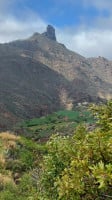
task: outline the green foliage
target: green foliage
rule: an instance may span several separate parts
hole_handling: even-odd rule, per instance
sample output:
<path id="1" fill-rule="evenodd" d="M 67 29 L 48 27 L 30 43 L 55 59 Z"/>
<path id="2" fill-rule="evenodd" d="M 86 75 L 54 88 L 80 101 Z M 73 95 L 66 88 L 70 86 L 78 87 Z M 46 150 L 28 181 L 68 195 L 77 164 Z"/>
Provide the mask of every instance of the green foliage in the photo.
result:
<path id="1" fill-rule="evenodd" d="M 32 172 L 33 168 L 38 167 L 43 154 L 46 153 L 46 149 L 44 145 L 38 144 L 30 139 L 27 139 L 23 137 L 18 137 L 7 132 L 5 132 L 0 134 L 0 146 L 1 144 L 0 153 L 0 166 L 1 164 L 0 173 L 0 200 L 16 200 L 14 199 L 21 200 L 37 200 L 38 198 L 37 189 L 37 185 L 33 185 Z"/>
<path id="2" fill-rule="evenodd" d="M 30 138 L 34 138 L 34 140 L 49 138 L 52 134 L 52 133 L 56 134 L 54 133 L 60 132 L 60 134 L 64 135 L 73 133 L 75 127 L 80 123 L 82 123 L 93 124 L 95 120 L 90 111 L 87 110 L 87 108 L 82 108 L 84 107 L 79 108 L 75 107 L 77 108 L 74 110 L 65 110 L 59 111 L 44 117 L 38 118 L 33 119 L 25 122 L 19 125 L 17 129 L 19 129 L 20 126 L 24 135 Z"/>
<path id="3" fill-rule="evenodd" d="M 95 116 L 98 120 L 97 124 L 101 126 L 99 127 L 104 131 L 112 130 L 112 101 L 108 101 L 106 105 L 101 104 L 100 106 L 95 105 L 91 106 L 91 110 L 92 110 Z"/>
<path id="4" fill-rule="evenodd" d="M 31 175 L 29 174 L 24 174 L 24 175 L 21 180 L 19 184 L 20 185 L 17 185 L 7 184 L 4 189 L 5 190 L 0 191 L 0 200 L 16 200 L 14 199 L 19 200 L 38 200 L 38 195 L 36 187 L 34 187 L 31 177 Z"/>
<path id="5" fill-rule="evenodd" d="M 91 121 L 93 118 L 90 113 L 83 111 L 83 116 L 78 109 L 78 111 L 61 111 L 42 119 L 40 119 L 38 126 L 33 122 L 34 125 L 26 128 L 32 128 L 40 130 L 39 134 L 41 135 L 42 131 L 51 130 L 52 126 L 52 133 L 61 130 L 58 134 L 53 134 L 46 144 L 40 144 L 34 141 L 35 138 L 30 139 L 28 138 L 15 136 L 8 133 L 4 133 L 0 134 L 0 199 L 3 200 L 71 200 L 108 200 L 112 198 L 112 102 L 108 102 L 107 105 L 92 106 L 91 109 L 97 121 L 97 125 L 95 129 L 91 131 L 88 130 L 86 124 L 77 126 L 78 123 L 83 121 L 86 122 Z M 76 126 L 74 134 L 70 134 L 71 132 Z M 61 133 L 64 128 L 64 134 Z M 43 122 L 39 123 L 43 119 Z M 50 137 L 51 131 L 49 135 Z"/>
<path id="6" fill-rule="evenodd" d="M 58 200 L 81 200 L 79 199 L 86 200 L 94 200 L 92 199 L 100 200 L 104 199 L 108 200 L 108 199 L 112 198 L 112 130 L 111 126 L 112 112 L 112 103 L 110 102 L 106 105 L 91 107 L 94 112 L 95 116 L 97 115 L 98 123 L 100 126 L 93 131 L 88 132 L 84 126 L 79 126 L 72 137 L 68 136 L 64 136 L 56 135 L 51 137 L 47 144 L 48 154 L 44 156 L 42 167 L 42 171 L 40 180 L 39 184 L 40 192 L 40 199 L 53 200 L 51 199 Z"/>

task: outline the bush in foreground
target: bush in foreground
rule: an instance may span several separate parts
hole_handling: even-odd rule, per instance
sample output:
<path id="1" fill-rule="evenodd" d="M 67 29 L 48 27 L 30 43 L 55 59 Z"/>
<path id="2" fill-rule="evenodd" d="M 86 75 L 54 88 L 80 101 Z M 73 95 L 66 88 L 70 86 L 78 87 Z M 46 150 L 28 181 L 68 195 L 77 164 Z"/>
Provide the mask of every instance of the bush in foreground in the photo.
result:
<path id="1" fill-rule="evenodd" d="M 106 105 L 96 106 L 91 107 L 96 117 L 97 115 L 98 122 L 98 126 L 93 132 L 88 132 L 84 126 L 79 126 L 75 132 L 74 136 L 71 137 L 67 136 L 62 136 L 56 135 L 51 137 L 50 141 L 47 144 L 48 154 L 44 156 L 42 166 L 41 179 L 38 183 L 38 187 L 40 195 L 41 200 L 47 199 L 45 200 L 69 200 L 92 200 L 94 199 L 99 200 L 108 199 L 112 198 L 112 102 L 110 102 Z"/>

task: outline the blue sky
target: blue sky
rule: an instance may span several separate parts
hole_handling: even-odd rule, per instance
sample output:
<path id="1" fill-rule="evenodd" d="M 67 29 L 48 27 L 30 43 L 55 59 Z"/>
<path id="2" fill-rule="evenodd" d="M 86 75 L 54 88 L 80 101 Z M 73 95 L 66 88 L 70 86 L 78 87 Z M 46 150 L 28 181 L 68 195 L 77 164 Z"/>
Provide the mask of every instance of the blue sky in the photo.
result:
<path id="1" fill-rule="evenodd" d="M 36 13 L 44 20 L 54 25 L 55 26 L 61 27 L 70 26 L 79 26 L 83 19 L 84 20 L 86 25 L 90 25 L 95 18 L 100 17 L 108 17 L 109 15 L 109 9 L 105 7 L 103 9 L 99 9 L 95 4 L 91 4 L 87 6 L 87 2 L 86 4 L 84 0 L 73 0 L 75 1 L 69 0 L 42 0 L 24 0 L 22 1 L 18 0 L 20 1 L 15 1 L 15 3 L 11 7 L 12 9 L 11 10 L 14 15 L 21 16 L 21 12 L 23 12 L 29 9 Z"/>
<path id="2" fill-rule="evenodd" d="M 29 36 L 35 32 L 43 32 L 48 24 L 52 24 L 56 28 L 56 32 L 58 41 L 64 43 L 68 48 L 73 50 L 87 57 L 99 56 L 103 56 L 112 59 L 112 54 L 111 56 L 112 48 L 112 0 L 0 0 L 0 42 L 6 42 L 12 40 L 18 39 L 25 38 Z"/>

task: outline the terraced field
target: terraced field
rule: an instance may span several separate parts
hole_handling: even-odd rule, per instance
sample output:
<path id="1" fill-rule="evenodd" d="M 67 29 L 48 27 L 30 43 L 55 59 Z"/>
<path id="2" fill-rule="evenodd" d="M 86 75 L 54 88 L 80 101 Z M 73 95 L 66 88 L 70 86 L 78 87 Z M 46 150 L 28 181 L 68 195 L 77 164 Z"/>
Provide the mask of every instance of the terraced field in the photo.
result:
<path id="1" fill-rule="evenodd" d="M 94 118 L 91 113 L 87 109 L 83 107 L 79 108 L 77 107 L 76 109 L 71 111 L 67 110 L 64 110 L 52 113 L 52 114 L 39 118 L 35 118 L 31 120 L 28 121 L 28 120 L 22 123 L 17 125 L 16 130 L 22 133 L 26 136 L 34 139 L 35 140 L 46 140 L 53 134 L 58 133 L 61 135 L 72 134 L 77 126 L 81 123 L 84 123 L 88 125 L 92 125 L 94 122 L 95 121 Z"/>

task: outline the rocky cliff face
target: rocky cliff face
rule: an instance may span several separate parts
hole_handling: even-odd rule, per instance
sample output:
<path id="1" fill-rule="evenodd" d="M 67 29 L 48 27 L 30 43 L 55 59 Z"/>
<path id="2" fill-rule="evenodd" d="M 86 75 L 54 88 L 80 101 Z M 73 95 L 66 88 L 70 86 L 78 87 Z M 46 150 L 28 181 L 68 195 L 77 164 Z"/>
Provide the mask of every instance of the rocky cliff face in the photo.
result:
<path id="1" fill-rule="evenodd" d="M 49 25 L 47 27 L 47 31 L 43 33 L 43 36 L 45 36 L 50 39 L 56 41 L 56 39 L 55 30 L 53 26 Z"/>
<path id="2" fill-rule="evenodd" d="M 20 40 L 0 45 L 0 116 L 1 126 L 7 127 L 13 123 L 22 119 L 26 119 L 40 116 L 59 109 L 71 107 L 78 102 L 82 102 L 86 101 L 95 102 L 101 101 L 112 98 L 112 62 L 102 57 L 94 58 L 87 59 L 80 55 L 67 49 L 64 45 L 57 42 L 56 40 L 55 31 L 53 27 L 49 25 L 46 32 L 41 34 L 37 33 L 25 40 Z"/>

